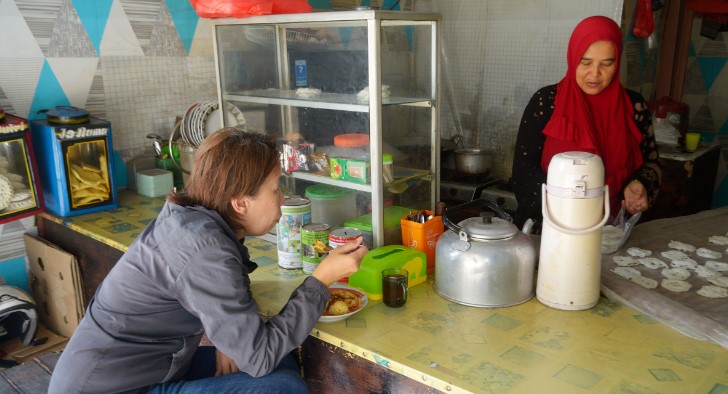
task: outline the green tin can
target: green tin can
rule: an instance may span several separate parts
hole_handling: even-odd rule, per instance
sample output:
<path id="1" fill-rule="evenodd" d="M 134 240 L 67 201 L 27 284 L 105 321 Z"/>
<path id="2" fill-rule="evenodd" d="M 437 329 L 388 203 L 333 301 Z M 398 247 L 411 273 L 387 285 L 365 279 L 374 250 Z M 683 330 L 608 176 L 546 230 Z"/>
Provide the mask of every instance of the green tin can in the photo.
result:
<path id="1" fill-rule="evenodd" d="M 317 223 L 310 223 L 303 226 L 301 233 L 302 255 L 302 268 L 304 273 L 311 274 L 316 268 L 321 261 L 328 253 L 331 248 L 328 244 L 329 235 L 331 227 L 327 224 Z"/>
<path id="2" fill-rule="evenodd" d="M 302 268 L 302 250 L 301 246 L 302 236 L 301 230 L 304 225 L 311 222 L 311 202 L 307 198 L 297 197 L 290 197 L 285 199 L 284 205 L 281 206 L 281 217 L 277 226 L 277 237 L 278 263 L 280 267 L 287 269 L 298 269 Z"/>

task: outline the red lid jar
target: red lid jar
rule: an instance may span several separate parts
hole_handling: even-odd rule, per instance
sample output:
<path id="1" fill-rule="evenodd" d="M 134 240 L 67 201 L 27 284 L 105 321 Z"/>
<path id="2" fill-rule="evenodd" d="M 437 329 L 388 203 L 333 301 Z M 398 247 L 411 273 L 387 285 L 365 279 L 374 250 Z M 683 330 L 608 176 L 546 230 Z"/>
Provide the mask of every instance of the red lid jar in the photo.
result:
<path id="1" fill-rule="evenodd" d="M 647 101 L 647 108 L 653 113 L 653 117 L 666 118 L 676 129 L 680 131 L 681 136 L 679 141 L 680 145 L 684 145 L 684 138 L 688 128 L 689 112 L 689 106 L 682 102 L 672 100 L 670 96 L 665 96 L 658 100 Z"/>

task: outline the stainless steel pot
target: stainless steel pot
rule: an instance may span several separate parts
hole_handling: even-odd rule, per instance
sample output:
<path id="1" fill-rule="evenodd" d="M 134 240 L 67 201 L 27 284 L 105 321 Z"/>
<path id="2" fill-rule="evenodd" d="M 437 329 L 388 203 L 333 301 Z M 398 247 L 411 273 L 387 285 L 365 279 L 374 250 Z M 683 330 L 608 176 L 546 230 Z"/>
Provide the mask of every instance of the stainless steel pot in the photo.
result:
<path id="1" fill-rule="evenodd" d="M 462 174 L 471 175 L 478 175 L 487 173 L 490 170 L 492 162 L 492 153 L 484 149 L 458 149 L 454 151 L 455 157 L 456 171 Z"/>
<path id="2" fill-rule="evenodd" d="M 512 224 L 510 216 L 493 203 L 481 200 L 475 200 L 450 209 L 443 216 L 443 223 L 449 228 L 439 239 L 436 246 L 435 289 L 438 294 L 451 301 L 465 305 L 479 307 L 502 307 L 516 305 L 527 301 L 534 296 L 535 278 L 536 250 L 531 239 Z M 480 217 L 473 217 L 460 221 L 456 226 L 449 218 L 459 210 L 469 207 L 474 204 L 485 205 L 500 216 L 495 218 L 493 212 L 482 212 Z"/>

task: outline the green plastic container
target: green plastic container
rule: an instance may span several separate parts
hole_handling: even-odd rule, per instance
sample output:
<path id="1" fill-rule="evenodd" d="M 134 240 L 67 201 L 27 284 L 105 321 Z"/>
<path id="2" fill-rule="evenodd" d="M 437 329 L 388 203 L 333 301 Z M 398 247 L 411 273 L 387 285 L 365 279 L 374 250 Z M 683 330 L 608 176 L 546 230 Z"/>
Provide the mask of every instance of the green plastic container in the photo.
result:
<path id="1" fill-rule="evenodd" d="M 392 206 L 384 209 L 384 221 L 383 225 L 384 229 L 384 245 L 401 245 L 402 241 L 401 224 L 400 219 L 415 209 L 398 206 Z M 373 244 L 372 227 L 372 214 L 370 213 L 344 222 L 344 226 L 356 228 L 362 231 L 364 240 L 368 247 L 372 249 Z"/>
<path id="2" fill-rule="evenodd" d="M 343 188 L 337 186 L 322 184 L 315 184 L 306 188 L 305 196 L 311 201 L 312 215 L 312 223 L 327 224 L 333 227 L 339 226 L 346 220 L 352 217 L 352 212 L 356 212 L 356 196 L 352 190 Z"/>

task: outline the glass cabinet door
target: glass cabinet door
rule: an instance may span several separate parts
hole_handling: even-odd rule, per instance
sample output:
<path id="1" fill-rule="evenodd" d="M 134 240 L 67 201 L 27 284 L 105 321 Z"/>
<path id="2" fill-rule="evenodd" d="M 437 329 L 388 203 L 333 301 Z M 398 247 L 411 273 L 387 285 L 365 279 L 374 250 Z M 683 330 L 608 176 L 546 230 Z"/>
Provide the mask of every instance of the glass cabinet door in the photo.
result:
<path id="1" fill-rule="evenodd" d="M 38 182 L 34 159 L 31 152 L 28 133 L 26 132 L 0 133 L 0 223 L 3 223 L 41 212 L 43 208 L 42 197 L 37 187 Z"/>
<path id="2" fill-rule="evenodd" d="M 337 223 L 326 223 L 334 227 L 369 221 L 372 247 L 401 242 L 399 216 L 409 210 L 433 209 L 437 197 L 438 137 L 436 104 L 437 88 L 437 16 L 396 12 L 363 11 L 359 12 L 334 12 L 249 18 L 233 21 L 218 21 L 215 27 L 215 44 L 220 101 L 232 105 L 243 114 L 247 130 L 274 134 L 281 143 L 281 168 L 285 175 L 282 180 L 286 194 L 310 197 L 313 204 L 332 207 L 330 199 L 342 198 L 342 203 L 349 204 L 353 196 L 355 208 L 345 217 L 335 215 Z M 329 197 L 314 192 L 320 184 L 328 185 Z"/>

